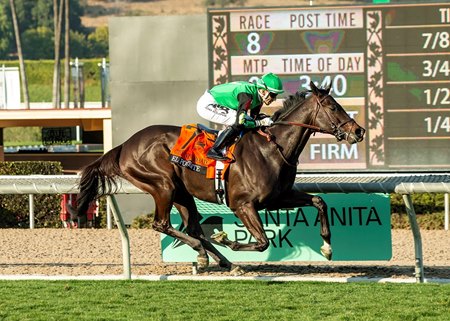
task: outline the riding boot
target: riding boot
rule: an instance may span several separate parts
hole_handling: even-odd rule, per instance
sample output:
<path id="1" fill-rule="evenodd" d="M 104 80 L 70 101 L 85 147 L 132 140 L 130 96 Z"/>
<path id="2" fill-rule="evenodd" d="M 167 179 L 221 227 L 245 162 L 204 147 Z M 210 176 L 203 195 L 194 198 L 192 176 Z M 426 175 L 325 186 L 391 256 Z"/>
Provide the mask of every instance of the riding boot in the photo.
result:
<path id="1" fill-rule="evenodd" d="M 211 149 L 208 151 L 206 156 L 213 159 L 221 161 L 226 161 L 230 160 L 229 158 L 223 155 L 222 150 L 232 143 L 240 132 L 237 130 L 232 126 L 230 126 L 220 133 Z"/>

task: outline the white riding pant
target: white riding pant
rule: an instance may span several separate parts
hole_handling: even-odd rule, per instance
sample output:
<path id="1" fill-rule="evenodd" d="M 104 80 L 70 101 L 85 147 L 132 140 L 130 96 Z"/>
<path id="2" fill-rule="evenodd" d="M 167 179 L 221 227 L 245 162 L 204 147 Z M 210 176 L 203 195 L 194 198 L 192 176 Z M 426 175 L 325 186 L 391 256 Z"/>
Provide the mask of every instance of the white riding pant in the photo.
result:
<path id="1" fill-rule="evenodd" d="M 220 105 L 216 102 L 213 96 L 207 91 L 199 98 L 197 104 L 197 111 L 200 116 L 205 119 L 212 122 L 229 126 L 234 124 L 236 121 L 237 111 Z"/>

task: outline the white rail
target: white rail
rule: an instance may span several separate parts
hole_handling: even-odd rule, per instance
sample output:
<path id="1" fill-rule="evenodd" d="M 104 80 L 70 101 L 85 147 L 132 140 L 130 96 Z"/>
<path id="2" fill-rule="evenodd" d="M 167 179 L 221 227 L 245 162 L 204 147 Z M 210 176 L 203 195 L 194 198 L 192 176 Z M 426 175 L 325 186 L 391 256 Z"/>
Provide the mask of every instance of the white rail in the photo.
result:
<path id="1" fill-rule="evenodd" d="M 33 194 L 70 194 L 79 192 L 78 184 L 79 180 L 79 176 L 75 175 L 30 175 L 6 176 L 0 175 L 0 194 L 29 194 L 30 199 L 29 204 L 30 224 L 30 228 L 34 228 L 34 207 Z M 131 259 L 129 237 L 117 203 L 114 195 L 109 195 L 107 201 L 117 225 L 121 236 L 123 260 L 124 278 L 131 279 Z M 119 188 L 116 193 L 143 193 L 141 191 L 126 181 L 122 181 Z"/>
<path id="2" fill-rule="evenodd" d="M 349 193 L 353 192 L 376 193 L 402 193 L 414 237 L 415 253 L 415 275 L 418 282 L 424 282 L 422 245 L 420 231 L 417 223 L 416 216 L 410 194 L 419 193 L 450 193 L 450 173 L 422 174 L 399 174 L 385 173 L 363 174 L 327 174 L 302 174 L 297 176 L 294 188 L 298 190 L 313 193 Z M 79 175 L 40 175 L 4 176 L 0 175 L 0 194 L 30 194 L 30 228 L 34 227 L 34 209 L 33 194 L 61 194 L 78 193 Z M 123 255 L 124 278 L 131 279 L 130 249 L 129 237 L 114 195 L 110 195 L 107 200 L 121 235 Z M 122 180 L 119 187 L 115 194 L 134 194 L 143 192 L 129 183 Z M 446 200 L 446 221 L 445 225 L 448 226 L 448 194 Z"/>

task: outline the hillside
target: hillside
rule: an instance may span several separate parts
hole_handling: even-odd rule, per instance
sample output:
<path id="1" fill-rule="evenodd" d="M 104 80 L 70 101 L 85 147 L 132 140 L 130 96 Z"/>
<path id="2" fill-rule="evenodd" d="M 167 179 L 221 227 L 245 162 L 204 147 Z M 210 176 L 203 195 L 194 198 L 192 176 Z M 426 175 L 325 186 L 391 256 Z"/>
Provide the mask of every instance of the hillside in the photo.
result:
<path id="1" fill-rule="evenodd" d="M 83 25 L 87 27 L 94 28 L 101 26 L 107 26 L 109 17 L 120 16 L 136 16 L 159 15 L 185 15 L 202 14 L 206 13 L 206 2 L 213 3 L 214 0 L 120 0 L 86 0 L 86 7 L 85 14 L 82 18 Z M 275 6 L 280 6 L 280 0 L 235 0 L 236 6 L 243 1 L 246 7 Z M 333 2 L 324 0 L 284 0 L 281 2 L 283 6 L 309 6 L 311 1 L 315 5 L 323 5 L 333 3 Z M 351 1 L 341 0 L 335 2 L 341 5 L 354 3 L 359 1 Z M 218 5 L 215 7 L 220 7 L 221 0 L 215 0 Z"/>

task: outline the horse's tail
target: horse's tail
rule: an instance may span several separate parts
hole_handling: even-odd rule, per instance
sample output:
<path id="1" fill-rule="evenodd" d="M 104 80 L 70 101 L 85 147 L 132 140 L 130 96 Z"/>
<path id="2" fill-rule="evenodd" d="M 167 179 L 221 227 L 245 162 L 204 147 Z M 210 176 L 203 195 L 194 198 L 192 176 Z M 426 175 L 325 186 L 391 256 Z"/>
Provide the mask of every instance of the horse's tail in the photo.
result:
<path id="1" fill-rule="evenodd" d="M 77 198 L 77 208 L 78 216 L 83 217 L 85 216 L 91 202 L 104 195 L 112 193 L 117 188 L 117 184 L 116 180 L 122 173 L 119 166 L 119 159 L 122 147 L 121 145 L 111 150 L 95 161 L 85 167 L 82 171 L 79 185 L 80 191 Z"/>

